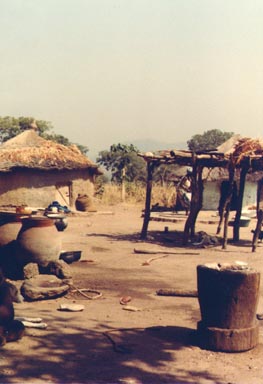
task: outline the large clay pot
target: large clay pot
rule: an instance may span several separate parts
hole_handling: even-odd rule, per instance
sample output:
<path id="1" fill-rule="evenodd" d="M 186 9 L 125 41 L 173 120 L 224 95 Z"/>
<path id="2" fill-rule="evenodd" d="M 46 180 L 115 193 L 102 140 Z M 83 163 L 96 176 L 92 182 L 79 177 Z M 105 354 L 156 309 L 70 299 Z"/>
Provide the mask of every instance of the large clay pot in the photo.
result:
<path id="1" fill-rule="evenodd" d="M 0 214 L 0 247 L 8 244 L 16 239 L 20 229 L 22 225 L 20 216 L 15 214 L 10 214 L 2 213 L 4 214 Z"/>
<path id="2" fill-rule="evenodd" d="M 49 262 L 59 260 L 59 256 L 61 251 L 62 242 L 61 239 L 61 235 L 57 230 L 54 224 L 54 221 L 45 217 L 31 217 L 22 219 L 22 227 L 19 232 L 17 238 L 17 258 L 25 264 L 32 262 L 36 263 L 41 266 L 47 266 Z"/>

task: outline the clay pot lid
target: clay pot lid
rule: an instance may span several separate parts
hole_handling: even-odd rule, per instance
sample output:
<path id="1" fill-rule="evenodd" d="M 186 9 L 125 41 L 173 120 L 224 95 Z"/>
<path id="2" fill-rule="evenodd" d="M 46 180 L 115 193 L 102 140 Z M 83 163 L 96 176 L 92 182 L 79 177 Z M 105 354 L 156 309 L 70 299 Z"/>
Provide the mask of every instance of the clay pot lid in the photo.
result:
<path id="1" fill-rule="evenodd" d="M 53 226 L 54 224 L 53 220 L 49 218 L 42 216 L 31 216 L 29 217 L 22 217 L 21 220 L 23 225 L 28 226 L 37 226 L 42 227 L 49 226 Z"/>
<path id="2" fill-rule="evenodd" d="M 50 219 L 62 219 L 66 218 L 66 215 L 61 214 L 57 213 L 48 213 L 50 214 L 46 214 L 46 217 Z"/>

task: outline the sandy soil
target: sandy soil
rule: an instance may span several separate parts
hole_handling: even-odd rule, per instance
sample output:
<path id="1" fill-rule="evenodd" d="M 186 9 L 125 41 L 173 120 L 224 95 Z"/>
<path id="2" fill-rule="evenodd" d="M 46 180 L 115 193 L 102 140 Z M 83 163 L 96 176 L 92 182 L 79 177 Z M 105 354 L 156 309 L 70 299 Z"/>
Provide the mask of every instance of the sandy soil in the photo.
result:
<path id="1" fill-rule="evenodd" d="M 260 322 L 260 333 L 258 346 L 249 351 L 240 353 L 213 352 L 201 348 L 195 341 L 195 330 L 200 317 L 198 299 L 193 297 L 166 297 L 156 295 L 156 291 L 161 288 L 196 289 L 196 265 L 211 262 L 233 262 L 237 260 L 248 262 L 251 267 L 263 272 L 262 251 L 263 243 L 259 245 L 255 253 L 251 253 L 252 228 L 256 227 L 253 219 L 248 228 L 241 228 L 241 240 L 238 246 L 229 244 L 226 251 L 221 250 L 221 246 L 207 249 L 182 248 L 172 241 L 160 243 L 163 239 L 175 239 L 184 226 L 184 216 L 180 215 L 177 223 L 151 222 L 149 228 L 149 240 L 144 242 L 139 240 L 139 234 L 142 226 L 141 207 L 122 205 L 114 207 L 98 207 L 98 213 L 80 215 L 68 218 L 69 226 L 63 233 L 63 250 L 82 250 L 82 259 L 69 266 L 74 278 L 74 285 L 79 288 L 88 288 L 100 291 L 102 295 L 100 299 L 90 300 L 80 295 L 74 294 L 51 300 L 15 304 L 16 316 L 40 317 L 49 325 L 45 330 L 27 328 L 25 336 L 17 342 L 9 343 L 1 347 L 0 364 L 0 383 L 145 383 L 256 384 L 263 383 L 263 370 L 262 366 L 263 350 L 263 321 Z M 217 218 L 213 212 L 203 212 L 197 224 L 197 230 L 203 230 L 215 235 Z M 171 254 L 153 261 L 147 266 L 142 265 L 145 261 L 158 255 L 135 254 L 134 248 L 153 250 L 165 249 L 181 253 L 177 255 Z M 57 310 L 62 303 L 76 303 L 86 305 L 83 312 L 64 312 Z M 128 312 L 120 302 L 122 296 L 130 296 L 133 300 L 128 304 L 141 310 Z M 258 312 L 263 312 L 263 290 L 261 286 Z M 168 235 L 163 233 L 165 225 L 169 227 Z"/>

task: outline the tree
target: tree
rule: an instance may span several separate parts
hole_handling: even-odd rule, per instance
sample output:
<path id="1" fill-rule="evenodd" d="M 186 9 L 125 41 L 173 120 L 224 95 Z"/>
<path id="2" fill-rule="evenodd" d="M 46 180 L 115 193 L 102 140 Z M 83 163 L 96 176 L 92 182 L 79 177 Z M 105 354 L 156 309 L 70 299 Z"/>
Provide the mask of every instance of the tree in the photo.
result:
<path id="1" fill-rule="evenodd" d="M 145 161 L 137 155 L 139 151 L 133 144 L 127 145 L 118 143 L 111 146 L 109 150 L 100 151 L 97 159 L 97 163 L 105 167 L 107 171 L 111 171 L 111 178 L 113 182 L 121 183 L 124 177 L 126 181 L 146 181 L 146 170 Z"/>
<path id="2" fill-rule="evenodd" d="M 36 124 L 39 135 L 47 140 L 51 140 L 63 145 L 68 146 L 73 145 L 67 138 L 62 135 L 55 134 L 52 130 L 54 128 L 50 122 L 43 120 L 36 120 L 32 117 L 19 117 L 17 118 L 9 116 L 0 117 L 0 142 L 4 142 L 16 136 L 26 130 L 30 129 L 33 122 Z M 88 148 L 82 145 L 75 144 L 83 154 L 87 154 Z"/>
<path id="3" fill-rule="evenodd" d="M 36 120 L 32 117 L 21 117 L 17 118 L 9 116 L 0 117 L 0 142 L 4 142 L 16 136 L 26 130 L 31 128 L 31 124 Z M 52 129 L 51 123 L 43 120 L 37 120 L 36 122 L 38 130 L 40 136 L 45 136 L 46 132 Z"/>
<path id="4" fill-rule="evenodd" d="M 206 131 L 202 134 L 198 134 L 194 135 L 191 139 L 187 141 L 187 143 L 189 150 L 194 151 L 200 151 L 212 149 L 215 149 L 235 134 L 232 132 L 224 132 L 218 129 L 214 129 L 212 130 Z"/>

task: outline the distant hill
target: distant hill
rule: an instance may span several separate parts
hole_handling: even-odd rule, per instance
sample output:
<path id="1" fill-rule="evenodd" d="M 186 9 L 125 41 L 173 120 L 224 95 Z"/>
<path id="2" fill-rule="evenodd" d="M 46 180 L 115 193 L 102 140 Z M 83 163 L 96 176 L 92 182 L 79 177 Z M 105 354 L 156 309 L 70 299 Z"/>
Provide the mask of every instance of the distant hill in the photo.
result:
<path id="1" fill-rule="evenodd" d="M 152 140 L 150 139 L 148 140 L 135 140 L 132 142 L 126 143 L 128 144 L 132 144 L 138 148 L 141 152 L 154 151 L 160 150 L 179 149 L 187 149 L 187 142 L 170 143 Z"/>
<path id="2" fill-rule="evenodd" d="M 132 144 L 137 148 L 138 148 L 140 152 L 148 152 L 160 150 L 181 149 L 187 149 L 187 142 L 170 143 L 149 139 L 145 139 L 143 140 L 136 140 L 124 142 L 124 144 Z M 93 150 L 91 149 L 88 153 L 87 155 L 91 160 L 95 162 L 99 151 Z M 104 149 L 108 149 L 110 148 L 106 148 Z"/>

